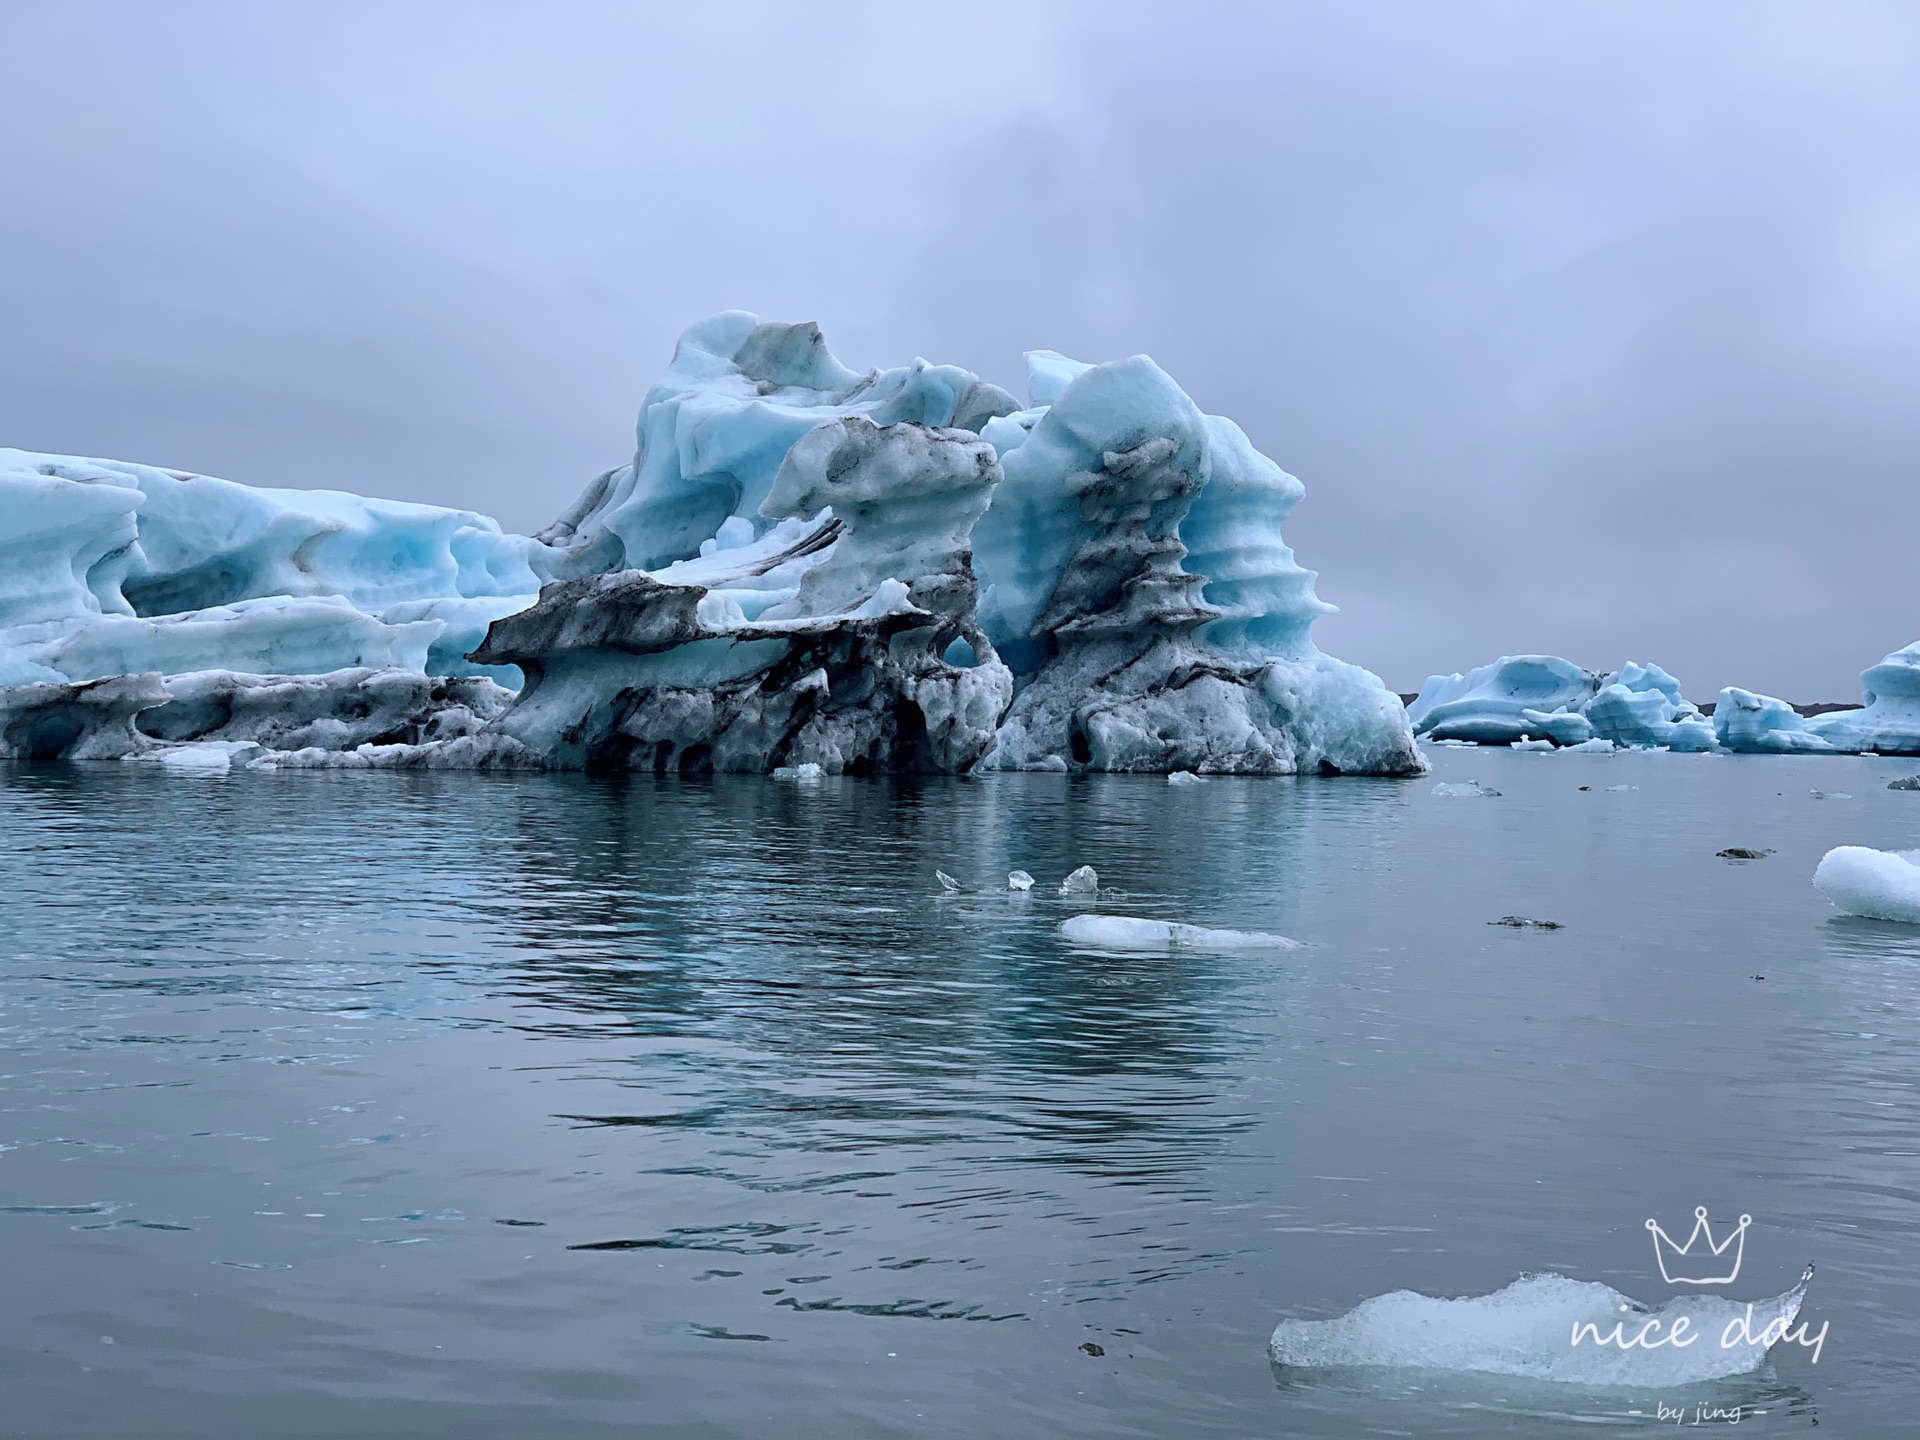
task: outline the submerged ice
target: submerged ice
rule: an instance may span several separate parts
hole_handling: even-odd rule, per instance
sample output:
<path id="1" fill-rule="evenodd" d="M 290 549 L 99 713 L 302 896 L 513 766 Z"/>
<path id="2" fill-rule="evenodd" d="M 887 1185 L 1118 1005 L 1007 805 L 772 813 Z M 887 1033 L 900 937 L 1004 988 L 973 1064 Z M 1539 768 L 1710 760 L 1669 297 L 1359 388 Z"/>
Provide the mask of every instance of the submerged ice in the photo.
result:
<path id="1" fill-rule="evenodd" d="M 1417 773 L 1425 768 L 1399 703 L 1373 675 L 1320 654 L 1307 632 L 1324 606 L 1280 534 L 1303 489 L 1229 421 L 1206 415 L 1145 356 L 1094 366 L 1042 351 L 1029 356 L 1026 404 L 965 370 L 925 363 L 860 374 L 838 364 L 813 325 L 775 325 L 732 311 L 692 326 L 642 407 L 633 460 L 597 478 L 559 520 L 536 536 L 512 536 L 474 512 L 320 492 L 272 490 L 119 462 L 0 452 L 0 754 L 34 756 L 122 755 L 158 743 L 246 740 L 274 753 L 360 753 L 365 763 L 850 772 L 1016 769 L 1231 773 Z M 484 681 L 483 689 L 377 678 Z"/>

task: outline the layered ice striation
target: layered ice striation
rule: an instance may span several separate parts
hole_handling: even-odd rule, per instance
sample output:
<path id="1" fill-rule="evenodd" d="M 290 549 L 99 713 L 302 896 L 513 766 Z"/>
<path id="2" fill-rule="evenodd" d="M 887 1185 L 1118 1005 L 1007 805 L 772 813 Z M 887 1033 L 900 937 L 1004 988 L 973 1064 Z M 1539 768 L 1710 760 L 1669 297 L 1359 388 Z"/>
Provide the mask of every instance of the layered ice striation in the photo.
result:
<path id="1" fill-rule="evenodd" d="M 642 408 L 633 460 L 599 477 L 545 532 L 515 537 L 473 512 L 319 492 L 268 490 L 151 467 L 0 450 L 0 670 L 6 755 L 123 754 L 153 743 L 219 746 L 234 764 L 355 754 L 365 764 L 504 764 L 694 772 L 819 767 L 824 773 L 1005 768 L 1216 773 L 1417 773 L 1425 768 L 1399 703 L 1370 673 L 1320 655 L 1307 632 L 1324 606 L 1280 534 L 1303 489 L 1226 420 L 1206 415 L 1146 357 L 1089 366 L 1046 351 L 1029 356 L 1027 405 L 963 369 L 925 363 L 858 374 L 834 360 L 817 329 L 728 312 L 690 327 Z"/>
<path id="2" fill-rule="evenodd" d="M 1758 1370 L 1771 1347 L 1786 1340 L 1804 1299 L 1810 1271 L 1792 1291 L 1750 1304 L 1719 1295 L 1682 1295 L 1651 1308 L 1602 1283 L 1549 1274 L 1527 1275 L 1501 1290 L 1480 1296 L 1440 1298 L 1403 1290 L 1373 1297 L 1334 1320 L 1281 1322 L 1273 1332 L 1268 1349 L 1275 1364 L 1301 1368 L 1386 1367 L 1508 1375 L 1575 1385 L 1655 1387 L 1690 1384 Z M 1806 1343 L 1798 1330 L 1792 1343 Z"/>
<path id="3" fill-rule="evenodd" d="M 556 584 L 531 609 L 497 624 L 475 657 L 520 666 L 528 676 L 523 695 L 497 729 L 558 765 L 697 773 L 818 765 L 825 772 L 969 771 L 993 744 L 995 725 L 1012 697 L 1013 679 L 975 623 L 975 586 L 966 539 L 1000 477 L 991 447 L 970 431 L 846 416 L 816 425 L 790 447 L 756 505 L 765 534 L 735 549 L 717 550 L 654 571 L 626 570 Z"/>
<path id="4" fill-rule="evenodd" d="M 975 534 L 982 625 L 1020 681 L 991 761 L 999 767 L 1214 773 L 1417 773 L 1423 767 L 1395 698 L 1370 673 L 1320 655 L 1307 631 L 1327 610 L 1281 537 L 1281 522 L 1304 491 L 1229 421 L 1206 415 L 1146 356 L 1090 367 L 1041 351 L 1029 357 L 1029 408 L 985 425 L 1006 476 Z"/>

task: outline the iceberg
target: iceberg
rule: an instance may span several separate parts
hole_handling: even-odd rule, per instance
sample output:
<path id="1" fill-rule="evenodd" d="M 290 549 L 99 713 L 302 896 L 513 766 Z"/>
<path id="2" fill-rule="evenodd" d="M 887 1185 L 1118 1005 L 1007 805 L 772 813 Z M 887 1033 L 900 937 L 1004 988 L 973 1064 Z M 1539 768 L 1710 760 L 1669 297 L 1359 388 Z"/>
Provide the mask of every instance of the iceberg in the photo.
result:
<path id="1" fill-rule="evenodd" d="M 1436 741 L 1457 740 L 1486 744 L 1507 744 L 1525 739 L 1548 739 L 1567 746 L 1593 739 L 1593 728 L 1581 711 L 1600 686 L 1600 677 L 1556 656 L 1508 656 L 1467 672 L 1428 678 L 1406 713 L 1416 733 Z"/>
<path id="2" fill-rule="evenodd" d="M 558 520 L 535 536 L 511 535 L 477 512 L 327 492 L 280 490 L 115 461 L 0 450 L 0 703 L 7 754 L 49 758 L 137 754 L 145 745 L 260 744 L 249 765 L 449 766 L 835 773 L 1005 769 L 1284 774 L 1421 774 L 1426 768 L 1400 704 L 1372 674 L 1319 653 L 1308 629 L 1327 610 L 1280 533 L 1303 488 L 1225 419 L 1206 415 L 1146 356 L 1091 366 L 1045 350 L 1028 355 L 1027 404 L 965 370 L 925 362 L 859 374 L 835 361 L 816 325 L 770 324 L 730 311 L 691 326 L 641 407 L 633 459 L 594 480 Z"/>
<path id="3" fill-rule="evenodd" d="M 1920 850 L 1885 851 L 1859 846 L 1841 846 L 1828 851 L 1814 872 L 1813 883 L 1840 912 L 1851 915 L 1920 925 Z"/>
<path id="4" fill-rule="evenodd" d="M 1813 1346 L 1822 1341 L 1791 1330 L 1812 1274 L 1810 1267 L 1793 1290 L 1750 1304 L 1719 1295 L 1681 1295 L 1651 1308 L 1600 1282 L 1578 1281 L 1553 1273 L 1528 1275 L 1489 1295 L 1442 1299 L 1404 1290 L 1372 1297 L 1334 1320 L 1281 1322 L 1270 1336 L 1269 1351 L 1274 1364 L 1298 1368 L 1393 1367 L 1490 1373 L 1579 1385 L 1657 1387 L 1687 1384 L 1744 1374 L 1758 1369 L 1772 1346 L 1789 1339 Z"/>
<path id="5" fill-rule="evenodd" d="M 1711 720 L 1682 696 L 1679 682 L 1661 667 L 1628 662 L 1618 671 L 1602 678 L 1594 696 L 1581 708 L 1596 738 L 1622 748 L 1661 748 L 1682 752 L 1705 752 L 1714 749 L 1716 734 Z"/>
<path id="6" fill-rule="evenodd" d="M 1920 641 L 1891 653 L 1862 673 L 1865 705 L 1804 718 L 1783 700 L 1735 688 L 1723 690 L 1712 721 L 1721 746 L 1743 753 L 1875 753 L 1891 755 L 1920 755 Z"/>
<path id="7" fill-rule="evenodd" d="M 1705 715 L 1681 695 L 1679 682 L 1660 667 L 1629 661 L 1617 671 L 1603 674 L 1585 670 L 1557 656 L 1508 656 L 1466 673 L 1429 677 L 1407 712 L 1416 734 L 1438 743 L 1465 742 L 1536 747 L 1541 740 L 1568 749 L 1661 748 L 1685 751 L 1713 750 L 1716 733 Z"/>
<path id="8" fill-rule="evenodd" d="M 1807 731 L 1837 749 L 1893 755 L 1920 755 L 1920 641 L 1891 653 L 1861 674 L 1866 699 L 1863 708 L 1831 712 L 1805 721 Z"/>

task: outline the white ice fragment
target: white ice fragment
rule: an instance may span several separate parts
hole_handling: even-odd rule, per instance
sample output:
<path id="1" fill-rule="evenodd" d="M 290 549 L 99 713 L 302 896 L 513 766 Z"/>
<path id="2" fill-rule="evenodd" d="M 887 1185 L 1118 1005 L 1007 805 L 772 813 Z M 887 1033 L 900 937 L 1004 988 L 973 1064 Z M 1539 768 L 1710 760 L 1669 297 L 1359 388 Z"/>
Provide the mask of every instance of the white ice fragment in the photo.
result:
<path id="1" fill-rule="evenodd" d="M 1097 873 L 1092 866 L 1083 865 L 1068 874 L 1062 881 L 1059 888 L 1061 894 L 1097 892 L 1099 885 Z"/>
<path id="2" fill-rule="evenodd" d="M 1560 753 L 1611 753 L 1617 748 L 1613 740 L 1597 737 L 1578 744 L 1562 747 Z"/>
<path id="3" fill-rule="evenodd" d="M 1203 783 L 1205 778 L 1187 770 L 1179 770 L 1169 774 L 1166 781 L 1171 785 L 1191 785 Z"/>
<path id="4" fill-rule="evenodd" d="M 1441 782 L 1434 787 L 1432 795 L 1446 797 L 1492 797 L 1499 796 L 1501 792 L 1476 781 L 1469 781 L 1464 783 L 1448 782 Z"/>
<path id="5" fill-rule="evenodd" d="M 1559 748 L 1553 741 L 1545 739 L 1536 740 L 1523 733 L 1519 739 L 1510 743 L 1509 748 L 1517 751 L 1550 752 Z"/>
<path id="6" fill-rule="evenodd" d="M 1816 869 L 1812 882 L 1842 913 L 1920 925 L 1920 850 L 1884 851 L 1858 846 L 1841 846 L 1827 852 Z"/>
<path id="7" fill-rule="evenodd" d="M 1022 892 L 1032 890 L 1035 881 L 1029 873 L 1023 870 L 1014 870 L 1008 874 L 1007 882 L 1009 890 Z"/>
<path id="8" fill-rule="evenodd" d="M 1626 791 L 1637 790 L 1637 786 L 1625 783 L 1604 787 L 1611 792 L 1622 792 Z"/>
<path id="9" fill-rule="evenodd" d="M 961 888 L 960 883 L 953 877 L 942 870 L 936 869 L 934 873 L 937 880 L 945 892 L 958 892 Z"/>
<path id="10" fill-rule="evenodd" d="M 1104 950 L 1155 952 L 1171 949 L 1229 950 L 1298 949 L 1298 941 L 1272 934 L 1200 927 L 1176 922 L 1095 914 L 1080 914 L 1061 924 L 1060 934 L 1071 943 Z"/>
<path id="11" fill-rule="evenodd" d="M 1270 1338 L 1269 1353 L 1277 1364 L 1305 1368 L 1373 1366 L 1494 1373 L 1570 1384 L 1650 1388 L 1683 1385 L 1757 1370 L 1771 1345 L 1782 1341 L 1800 1310 L 1811 1270 L 1792 1291 L 1750 1304 L 1722 1295 L 1681 1295 L 1649 1308 L 1603 1283 L 1575 1280 L 1553 1273 L 1529 1275 L 1490 1295 L 1443 1299 L 1404 1290 L 1376 1296 L 1331 1321 L 1281 1321 Z M 1693 1339 L 1683 1348 L 1667 1342 L 1685 1316 Z M 1611 1339 L 1617 1325 L 1625 1342 L 1644 1336 L 1660 1344 L 1620 1346 Z"/>
<path id="12" fill-rule="evenodd" d="M 1815 789 L 1809 791 L 1810 798 L 1817 800 L 1825 800 L 1829 799 L 1844 800 L 1853 798 L 1850 794 L 1845 792 L 1828 792 Z"/>
<path id="13" fill-rule="evenodd" d="M 813 762 L 805 762 L 795 766 L 781 766 L 774 769 L 772 775 L 774 779 L 797 781 L 813 781 L 821 779 L 825 772 L 820 764 Z"/>
<path id="14" fill-rule="evenodd" d="M 263 754 L 262 746 L 249 742 L 206 741 L 162 746 L 126 758 L 134 760 L 156 762 L 173 773 L 206 775 L 227 774 L 236 763 L 243 765 Z"/>

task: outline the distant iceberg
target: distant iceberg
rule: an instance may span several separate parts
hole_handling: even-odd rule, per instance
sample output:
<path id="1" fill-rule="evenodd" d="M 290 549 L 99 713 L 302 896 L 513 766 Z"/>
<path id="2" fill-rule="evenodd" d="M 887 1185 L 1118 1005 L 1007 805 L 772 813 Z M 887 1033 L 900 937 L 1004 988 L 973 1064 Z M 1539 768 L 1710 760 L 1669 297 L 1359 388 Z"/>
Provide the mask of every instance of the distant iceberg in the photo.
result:
<path id="1" fill-rule="evenodd" d="M 1861 674 L 1866 697 L 1864 708 L 1833 711 L 1819 716 L 1801 717 L 1782 701 L 1735 688 L 1723 691 L 1713 719 L 1721 744 L 1732 750 L 1761 753 L 1828 752 L 1920 755 L 1920 641 L 1892 653 Z"/>
<path id="2" fill-rule="evenodd" d="M 1090 366 L 1046 351 L 1028 356 L 1027 404 L 965 370 L 925 363 L 859 374 L 838 364 L 813 325 L 775 325 L 731 311 L 691 326 L 642 407 L 634 459 L 596 479 L 558 521 L 535 536 L 510 535 L 477 513 L 321 491 L 270 490 L 119 462 L 0 450 L 0 757 L 113 757 L 164 744 L 248 745 L 246 765 L 480 766 L 855 773 L 1008 769 L 1226 773 L 1418 774 L 1426 768 L 1400 704 L 1373 675 L 1320 654 L 1307 633 L 1324 606 L 1280 534 L 1303 489 L 1229 421 L 1206 415 L 1146 357 Z"/>
<path id="3" fill-rule="evenodd" d="M 1454 740 L 1494 745 L 1544 740 L 1569 749 L 1598 739 L 1622 748 L 1661 748 L 1696 751 L 1713 749 L 1715 735 L 1708 719 L 1681 695 L 1679 681 L 1658 666 L 1628 662 L 1617 671 L 1604 674 L 1587 670 L 1557 656 L 1509 656 L 1462 674 L 1429 677 L 1407 712 L 1417 734 L 1439 742 Z"/>
<path id="4" fill-rule="evenodd" d="M 1430 677 L 1407 709 L 1415 734 L 1435 744 L 1472 743 L 1538 747 L 1542 740 L 1561 748 L 1609 748 L 1762 754 L 1857 753 L 1920 754 L 1920 646 L 1919 642 L 1889 655 L 1862 674 L 1867 704 L 1808 717 L 1784 701 L 1733 686 L 1720 692 L 1710 717 L 1684 698 L 1678 681 L 1661 667 L 1630 662 L 1610 673 L 1593 672 L 1554 656 L 1509 656 L 1464 673 Z"/>

